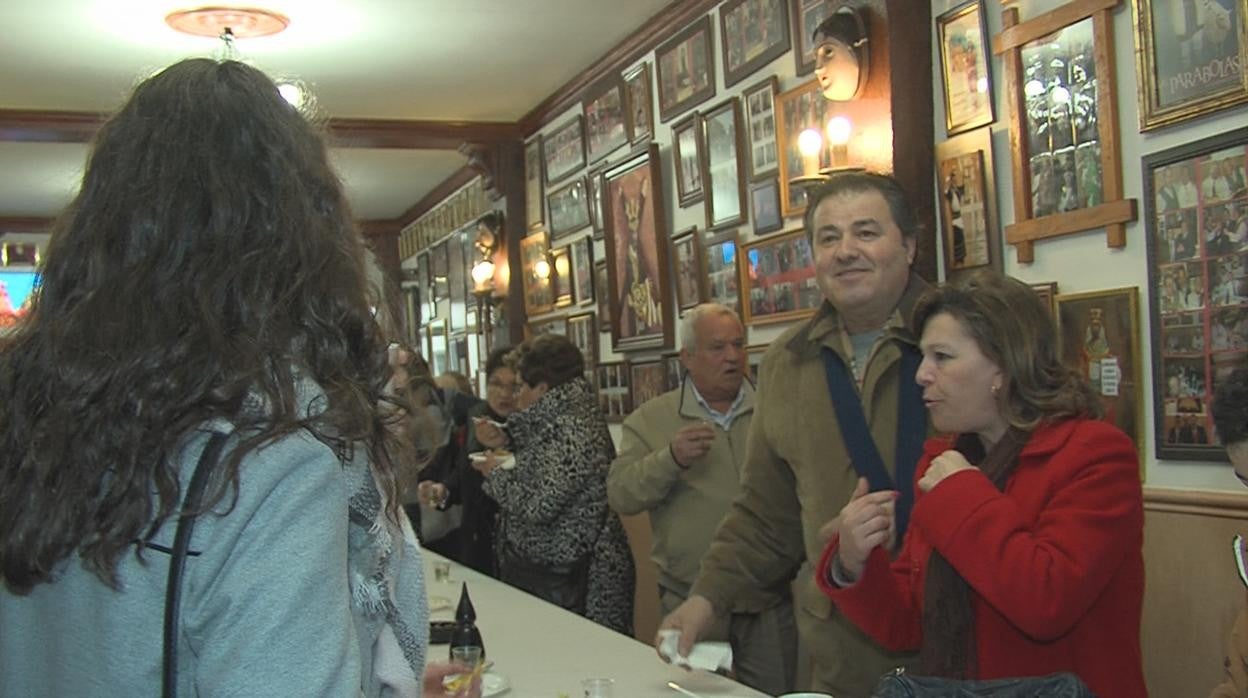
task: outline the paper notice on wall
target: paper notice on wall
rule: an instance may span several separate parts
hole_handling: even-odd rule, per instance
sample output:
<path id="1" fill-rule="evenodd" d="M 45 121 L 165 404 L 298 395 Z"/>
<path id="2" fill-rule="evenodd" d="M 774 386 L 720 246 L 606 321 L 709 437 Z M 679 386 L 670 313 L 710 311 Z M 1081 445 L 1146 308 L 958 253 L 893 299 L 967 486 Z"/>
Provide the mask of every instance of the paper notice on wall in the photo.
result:
<path id="1" fill-rule="evenodd" d="M 1117 358 L 1103 358 L 1100 363 L 1100 385 L 1102 396 L 1118 396 L 1119 392 L 1119 386 L 1121 375 Z"/>

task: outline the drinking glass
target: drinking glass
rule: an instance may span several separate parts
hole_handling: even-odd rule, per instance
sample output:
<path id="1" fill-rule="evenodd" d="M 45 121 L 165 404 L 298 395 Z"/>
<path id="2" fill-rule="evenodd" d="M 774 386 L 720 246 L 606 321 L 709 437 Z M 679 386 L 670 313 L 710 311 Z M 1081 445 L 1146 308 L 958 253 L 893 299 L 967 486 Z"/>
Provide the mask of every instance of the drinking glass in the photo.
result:
<path id="1" fill-rule="evenodd" d="M 450 581 L 450 561 L 434 561 L 433 568 L 435 581 L 444 583 Z"/>
<path id="2" fill-rule="evenodd" d="M 614 694 L 613 688 L 614 684 L 614 680 L 610 678 L 592 678 L 583 680 L 582 684 L 584 691 L 584 698 L 613 698 Z"/>
<path id="3" fill-rule="evenodd" d="M 475 669 L 481 662 L 483 658 L 483 648 L 479 646 L 467 645 L 454 647 L 450 648 L 450 654 L 452 663 L 462 666 L 467 670 Z"/>

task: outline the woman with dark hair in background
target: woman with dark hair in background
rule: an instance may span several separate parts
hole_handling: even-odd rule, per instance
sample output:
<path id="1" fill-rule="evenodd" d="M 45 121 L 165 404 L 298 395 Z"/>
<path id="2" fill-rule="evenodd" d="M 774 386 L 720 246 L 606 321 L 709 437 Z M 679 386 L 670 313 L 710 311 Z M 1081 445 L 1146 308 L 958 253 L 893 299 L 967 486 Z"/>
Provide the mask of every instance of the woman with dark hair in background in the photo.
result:
<path id="1" fill-rule="evenodd" d="M 621 633 L 632 635 L 634 587 L 634 565 L 621 519 L 608 508 L 605 477 L 616 452 L 593 390 L 584 376 L 584 360 L 578 348 L 564 335 L 543 334 L 526 341 L 509 358 L 520 380 L 516 410 L 506 421 L 505 431 L 483 419 L 476 420 L 478 439 L 492 450 L 509 444 L 514 451 L 515 468 L 502 468 L 495 454 L 473 464 L 485 475 L 484 490 L 499 504 L 498 559 L 501 580 Z"/>
<path id="2" fill-rule="evenodd" d="M 428 628 L 419 550 L 395 498 L 395 462 L 404 452 L 391 430 L 407 405 L 385 406 L 390 375 L 386 341 L 370 310 L 361 243 L 319 131 L 280 97 L 275 84 L 258 70 L 238 62 L 192 59 L 175 64 L 143 82 L 98 134 L 78 193 L 54 228 L 42 271 L 42 287 L 29 315 L 0 346 L 0 636 L 0 695 L 156 695 L 161 691 L 163 658 L 176 659 L 176 690 L 184 695 L 441 696 L 442 667 L 422 681 Z M 196 522 L 188 545 L 172 654 L 161 649 L 175 528 Z M 199 507 L 185 498 L 205 482 Z"/>
<path id="3" fill-rule="evenodd" d="M 1060 363 L 1057 335 L 1043 303 L 1027 285 L 989 270 L 928 292 L 914 307 L 914 326 L 921 329 L 922 362 L 916 376 L 935 428 L 950 435 L 929 440 L 916 471 L 916 497 L 899 556 L 890 564 L 886 546 L 895 534 L 892 491 L 867 493 L 865 479 L 837 519 L 839 535 L 832 540 L 815 572 L 821 586 L 840 611 L 882 645 L 894 650 L 920 649 L 920 673 L 952 678 L 1025 677 L 1072 671 L 1102 698 L 1145 696 L 1140 643 L 1144 576 L 1142 554 L 1143 519 L 1138 457 L 1129 437 L 1098 418 L 1100 401 L 1083 378 Z"/>

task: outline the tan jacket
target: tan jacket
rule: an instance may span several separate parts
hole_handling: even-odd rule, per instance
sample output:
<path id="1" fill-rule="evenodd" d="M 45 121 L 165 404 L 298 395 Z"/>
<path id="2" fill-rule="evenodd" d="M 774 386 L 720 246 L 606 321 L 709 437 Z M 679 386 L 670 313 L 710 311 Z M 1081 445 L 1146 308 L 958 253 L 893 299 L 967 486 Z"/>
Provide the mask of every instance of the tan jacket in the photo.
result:
<path id="1" fill-rule="evenodd" d="M 1227 647 L 1227 655 L 1224 661 L 1226 681 L 1214 689 L 1209 698 L 1248 698 L 1248 605 L 1237 615 Z"/>
<path id="2" fill-rule="evenodd" d="M 908 661 L 911 656 L 886 652 L 839 614 L 815 584 L 811 567 L 819 558 L 825 542 L 818 537 L 819 528 L 836 516 L 849 499 L 857 479 L 842 439 L 830 398 L 821 351 L 826 345 L 850 364 L 848 344 L 835 309 L 826 302 L 809 321 L 789 329 L 770 346 L 762 361 L 755 415 L 750 432 L 742 484 L 743 493 L 720 526 L 692 591 L 709 599 L 716 608 L 732 607 L 749 589 L 772 588 L 801 564 L 793 593 L 800 643 L 811 651 L 813 662 L 813 688 L 848 698 L 868 695 L 881 674 Z M 928 285 L 913 274 L 897 310 L 865 366 L 862 393 L 863 407 L 875 441 L 890 474 L 894 468 L 901 344 L 917 342 L 908 324 L 913 304 Z"/>
<path id="3" fill-rule="evenodd" d="M 653 532 L 652 558 L 658 569 L 659 585 L 684 597 L 697 576 L 703 555 L 707 552 L 715 530 L 740 491 L 740 473 L 746 450 L 746 441 L 754 409 L 755 390 L 748 383 L 728 432 L 714 426 L 716 436 L 709 453 L 685 469 L 674 462 L 669 446 L 679 428 L 711 418 L 697 398 L 689 379 L 681 387 L 648 401 L 624 421 L 620 453 L 611 465 L 607 486 L 609 504 L 620 514 L 631 515 L 648 511 Z M 751 590 L 733 611 L 756 611 L 775 605 L 783 599 L 782 593 Z"/>

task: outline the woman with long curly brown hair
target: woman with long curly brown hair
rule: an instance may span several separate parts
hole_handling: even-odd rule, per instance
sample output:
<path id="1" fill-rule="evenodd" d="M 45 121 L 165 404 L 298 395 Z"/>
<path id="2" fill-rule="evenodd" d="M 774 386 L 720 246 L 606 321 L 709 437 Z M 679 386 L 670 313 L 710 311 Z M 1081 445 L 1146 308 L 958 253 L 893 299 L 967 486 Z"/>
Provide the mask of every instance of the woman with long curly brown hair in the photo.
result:
<path id="1" fill-rule="evenodd" d="M 401 452 L 392 428 L 402 411 L 384 407 L 390 375 L 385 338 L 370 309 L 362 246 L 318 129 L 284 101 L 266 75 L 237 61 L 184 60 L 145 80 L 97 136 L 78 194 L 54 228 L 31 313 L 0 346 L 0 623 L 0 693 L 16 695 L 154 695 L 162 683 L 162 625 L 174 532 L 184 520 L 195 519 L 179 601 L 180 631 L 174 638 L 178 690 L 186 695 L 378 695 L 385 690 L 420 696 L 428 628 L 418 550 L 394 496 L 394 465 Z M 185 502 L 198 463 L 208 468 L 200 507 Z M 219 460 L 203 455 L 210 441 L 221 445 Z"/>
<path id="2" fill-rule="evenodd" d="M 838 536 L 830 543 L 818 567 L 818 582 L 843 613 L 884 646 L 897 650 L 920 650 L 920 673 L 953 678 L 1024 677 L 1071 671 L 1103 698 L 1145 696 L 1139 635 L 1143 593 L 1142 502 L 1138 457 L 1129 437 L 1098 418 L 1099 400 L 1081 375 L 1061 364 L 1055 328 L 1041 301 L 1027 285 L 989 270 L 929 292 L 915 305 L 914 326 L 921 329 L 922 362 L 916 377 L 935 428 L 949 435 L 929 440 L 916 471 L 916 499 L 900 555 L 890 564 L 886 548 L 894 533 L 892 491 L 868 493 L 864 480 L 837 520 Z"/>

